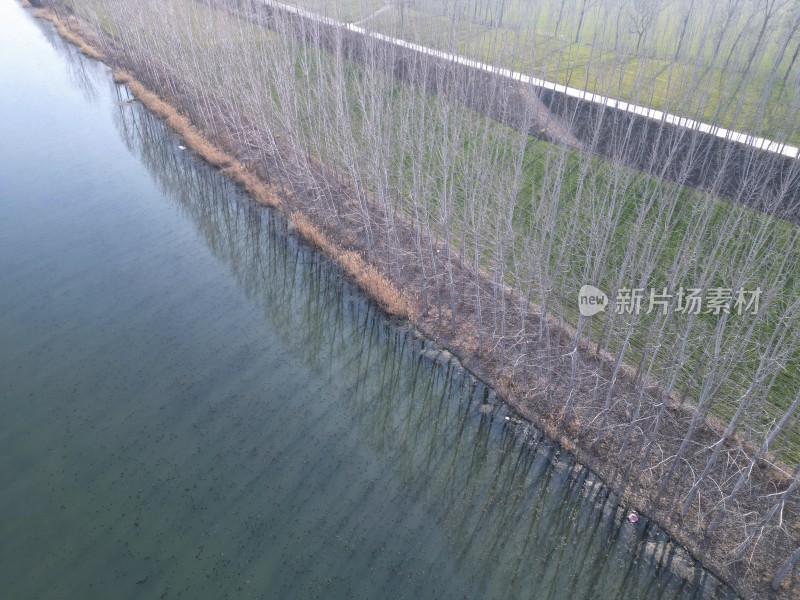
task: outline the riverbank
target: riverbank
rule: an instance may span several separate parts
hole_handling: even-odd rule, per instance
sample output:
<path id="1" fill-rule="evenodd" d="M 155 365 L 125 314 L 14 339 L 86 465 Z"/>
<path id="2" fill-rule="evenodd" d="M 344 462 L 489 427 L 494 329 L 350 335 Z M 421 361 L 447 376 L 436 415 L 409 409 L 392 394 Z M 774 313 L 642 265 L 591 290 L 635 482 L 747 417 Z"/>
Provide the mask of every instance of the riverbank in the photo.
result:
<path id="1" fill-rule="evenodd" d="M 302 185 L 281 173 L 279 156 L 271 170 L 278 181 L 258 181 L 256 177 L 267 177 L 263 168 L 234 159 L 235 141 L 222 137 L 214 144 L 172 106 L 130 75 L 121 71 L 116 74 L 142 101 L 186 138 L 188 146 L 236 180 L 262 202 L 278 207 L 294 220 L 297 229 L 335 258 L 349 257 L 342 267 L 385 307 L 398 314 L 411 317 L 411 321 L 429 336 L 453 351 L 469 369 L 491 384 L 523 415 L 541 426 L 555 439 L 612 483 L 631 466 L 622 455 L 618 464 L 610 464 L 609 457 L 614 455 L 613 441 L 581 445 L 573 440 L 591 441 L 591 436 L 583 436 L 588 425 L 578 414 L 564 427 L 558 411 L 565 392 L 565 383 L 547 379 L 547 374 L 533 375 L 513 371 L 513 357 L 493 350 L 471 325 L 481 309 L 468 295 L 458 293 L 475 285 L 485 286 L 485 296 L 493 296 L 492 281 L 451 255 L 452 249 L 441 241 L 426 237 L 398 215 L 386 215 L 376 203 L 357 203 L 347 181 L 339 181 L 332 185 L 323 165 L 309 157 L 304 157 L 306 173 L 318 182 L 318 186 Z M 541 325 L 531 310 L 520 310 L 520 301 L 511 290 L 506 289 L 503 297 L 494 299 L 507 307 L 505 325 L 510 331 L 516 328 L 535 330 Z M 635 485 L 622 486 L 622 494 L 628 503 L 645 511 L 659 508 L 651 499 L 657 496 L 659 478 L 646 476 Z M 714 554 L 700 543 L 692 541 L 695 533 L 685 524 L 672 523 L 673 535 L 695 551 L 710 567 L 717 563 L 723 576 L 726 569 L 719 554 L 721 535 L 711 544 Z M 550 321 L 549 342 L 556 348 L 563 348 L 565 357 L 547 368 L 568 371 L 572 364 L 567 344 L 572 333 L 557 321 Z M 666 454 L 670 437 L 678 438 L 690 419 L 679 402 L 675 402 L 667 415 L 669 422 L 664 437 Z M 583 346 L 579 349 L 583 367 L 598 370 L 610 376 L 614 366 L 609 356 L 595 355 L 591 347 Z M 629 396 L 635 402 L 640 394 L 630 370 L 617 377 L 616 393 Z M 404 255 L 410 257 L 418 244 L 438 249 L 429 263 L 422 264 L 404 260 Z M 420 282 L 442 279 L 437 289 L 446 302 L 434 304 L 429 295 L 415 294 L 410 291 L 424 289 Z M 359 217 L 360 211 L 367 211 L 376 230 L 389 233 L 395 245 L 381 244 L 385 236 L 369 235 Z M 536 387 L 547 388 L 546 397 L 529 402 Z M 717 434 L 712 424 L 707 426 L 709 438 Z M 577 392 L 591 395 L 594 391 L 588 387 Z M 612 416 L 624 422 L 625 412 Z M 444 256 L 455 268 L 447 269 Z M 396 305 L 391 303 L 404 296 L 405 300 Z M 218 132 L 224 132 L 224 123 L 219 123 Z M 397 247 L 406 249 L 398 256 Z"/>

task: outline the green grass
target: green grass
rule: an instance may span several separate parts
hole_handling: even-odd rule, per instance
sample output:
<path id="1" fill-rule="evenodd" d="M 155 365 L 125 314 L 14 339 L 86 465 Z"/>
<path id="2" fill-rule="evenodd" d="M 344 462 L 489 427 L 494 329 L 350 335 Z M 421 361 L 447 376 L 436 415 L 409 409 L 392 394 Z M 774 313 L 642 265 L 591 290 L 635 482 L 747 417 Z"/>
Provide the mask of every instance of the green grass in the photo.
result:
<path id="1" fill-rule="evenodd" d="M 382 0 L 352 0 L 343 2 L 340 0 L 293 0 L 295 1 L 285 3 L 295 5 L 305 9 L 329 16 L 338 20 L 349 22 L 358 21 L 367 17 L 385 5 Z"/>

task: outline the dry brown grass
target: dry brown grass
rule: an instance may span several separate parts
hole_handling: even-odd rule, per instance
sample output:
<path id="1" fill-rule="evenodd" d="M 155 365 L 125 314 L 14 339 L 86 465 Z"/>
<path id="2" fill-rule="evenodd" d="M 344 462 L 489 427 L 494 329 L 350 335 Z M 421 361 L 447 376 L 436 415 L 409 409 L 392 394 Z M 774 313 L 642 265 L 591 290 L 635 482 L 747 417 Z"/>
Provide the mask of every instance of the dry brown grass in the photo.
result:
<path id="1" fill-rule="evenodd" d="M 31 5 L 29 1 L 27 0 L 22 0 L 21 4 L 23 8 L 31 8 Z"/>
<path id="2" fill-rule="evenodd" d="M 234 160 L 230 166 L 223 169 L 222 171 L 225 175 L 239 183 L 249 194 L 260 202 L 269 206 L 277 207 L 281 204 L 279 196 L 272 187 L 262 182 L 260 178 L 247 169 L 241 162 Z"/>
<path id="3" fill-rule="evenodd" d="M 243 164 L 234 157 L 218 147 L 193 125 L 187 117 L 181 114 L 171 105 L 163 100 L 156 94 L 148 89 L 128 72 L 118 69 L 113 74 L 115 82 L 126 85 L 142 104 L 164 121 L 182 138 L 190 149 L 209 163 L 219 168 L 226 176 L 240 184 L 248 193 L 261 203 L 274 207 L 280 206 L 280 200 L 274 189 L 264 183 Z"/>
<path id="4" fill-rule="evenodd" d="M 132 77 L 125 71 L 121 69 L 114 69 L 112 76 L 115 83 L 120 84 L 126 84 L 131 81 L 132 81 Z"/>
<path id="5" fill-rule="evenodd" d="M 190 149 L 209 163 L 221 169 L 222 173 L 239 184 L 252 196 L 259 201 L 273 207 L 281 206 L 280 198 L 273 188 L 263 182 L 242 163 L 209 140 L 186 116 L 181 114 L 171 105 L 136 79 L 133 75 L 121 69 L 114 69 L 113 78 L 116 83 L 126 85 L 141 103 L 162 120 L 182 138 Z M 387 313 L 410 318 L 414 312 L 411 300 L 398 290 L 396 286 L 374 266 L 367 263 L 357 252 L 344 250 L 335 244 L 303 214 L 297 211 L 291 214 L 291 221 L 301 235 L 339 263 L 348 275 L 371 297 L 378 302 Z M 56 14 L 46 9 L 35 9 L 34 14 L 53 23 L 61 36 L 89 56 L 99 59 L 103 56 L 98 53 L 80 37 L 64 26 Z"/>
<path id="6" fill-rule="evenodd" d="M 80 52 L 89 57 L 98 60 L 103 60 L 104 56 L 102 52 L 90 44 L 81 36 L 79 27 L 76 21 L 70 22 L 68 26 L 56 13 L 49 9 L 38 8 L 33 11 L 34 16 L 48 21 L 52 23 L 59 35 L 68 42 L 76 46 Z"/>
<path id="7" fill-rule="evenodd" d="M 224 174 L 241 185 L 250 195 L 263 204 L 274 207 L 280 206 L 280 198 L 273 188 L 263 182 L 242 163 L 213 143 L 183 115 L 158 95 L 150 90 L 129 73 L 120 69 L 114 69 L 113 80 L 119 84 L 125 84 L 138 99 L 151 111 L 167 123 L 170 128 L 180 135 L 190 149 L 209 163 L 221 169 Z M 80 36 L 80 24 L 73 17 L 68 27 L 56 13 L 48 9 L 37 8 L 32 13 L 37 17 L 47 20 L 53 24 L 61 37 L 74 45 L 83 53 L 92 58 L 103 60 L 104 56 Z"/>
<path id="8" fill-rule="evenodd" d="M 404 317 L 411 318 L 414 312 L 412 302 L 385 276 L 373 266 L 367 263 L 357 252 L 344 250 L 329 240 L 327 236 L 306 217 L 302 213 L 295 211 L 290 216 L 291 222 L 302 236 L 316 246 L 342 266 L 346 273 L 372 298 L 377 301 L 387 313 Z"/>
<path id="9" fill-rule="evenodd" d="M 183 138 L 189 148 L 213 165 L 222 169 L 232 166 L 234 160 L 230 155 L 219 149 L 194 127 L 188 118 L 181 114 L 173 107 L 143 85 L 131 75 L 127 73 L 116 71 L 114 78 L 116 82 L 126 84 L 133 94 L 152 112 L 164 121 L 177 133 Z"/>

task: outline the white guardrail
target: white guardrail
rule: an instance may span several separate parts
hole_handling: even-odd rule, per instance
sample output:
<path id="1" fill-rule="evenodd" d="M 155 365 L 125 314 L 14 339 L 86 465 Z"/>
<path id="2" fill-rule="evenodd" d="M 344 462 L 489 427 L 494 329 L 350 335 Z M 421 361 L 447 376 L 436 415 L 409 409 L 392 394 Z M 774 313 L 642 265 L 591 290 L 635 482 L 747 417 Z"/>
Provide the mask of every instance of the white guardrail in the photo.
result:
<path id="1" fill-rule="evenodd" d="M 342 22 L 314 12 L 273 0 L 261 0 L 264 4 L 318 23 L 344 29 L 426 55 L 479 70 L 533 86 L 554 91 L 589 102 L 632 113 L 652 119 L 688 129 L 702 132 L 718 137 L 791 158 L 797 158 L 800 150 L 796 147 L 686 118 L 650 108 L 634 104 L 530 76 L 503 68 L 496 67 L 461 56 L 437 50 L 401 39 L 369 31 L 352 23 Z"/>

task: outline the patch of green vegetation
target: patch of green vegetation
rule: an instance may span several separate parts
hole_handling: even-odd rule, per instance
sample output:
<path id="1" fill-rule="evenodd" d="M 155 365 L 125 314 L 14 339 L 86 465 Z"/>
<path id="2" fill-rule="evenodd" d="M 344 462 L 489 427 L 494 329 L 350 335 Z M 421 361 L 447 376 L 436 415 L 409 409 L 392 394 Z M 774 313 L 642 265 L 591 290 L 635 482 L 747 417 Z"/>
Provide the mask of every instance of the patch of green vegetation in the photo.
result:
<path id="1" fill-rule="evenodd" d="M 386 5 L 382 0 L 352 0 L 343 2 L 340 0 L 296 0 L 285 4 L 292 4 L 308 10 L 322 14 L 346 22 L 354 22 L 368 17 Z"/>

